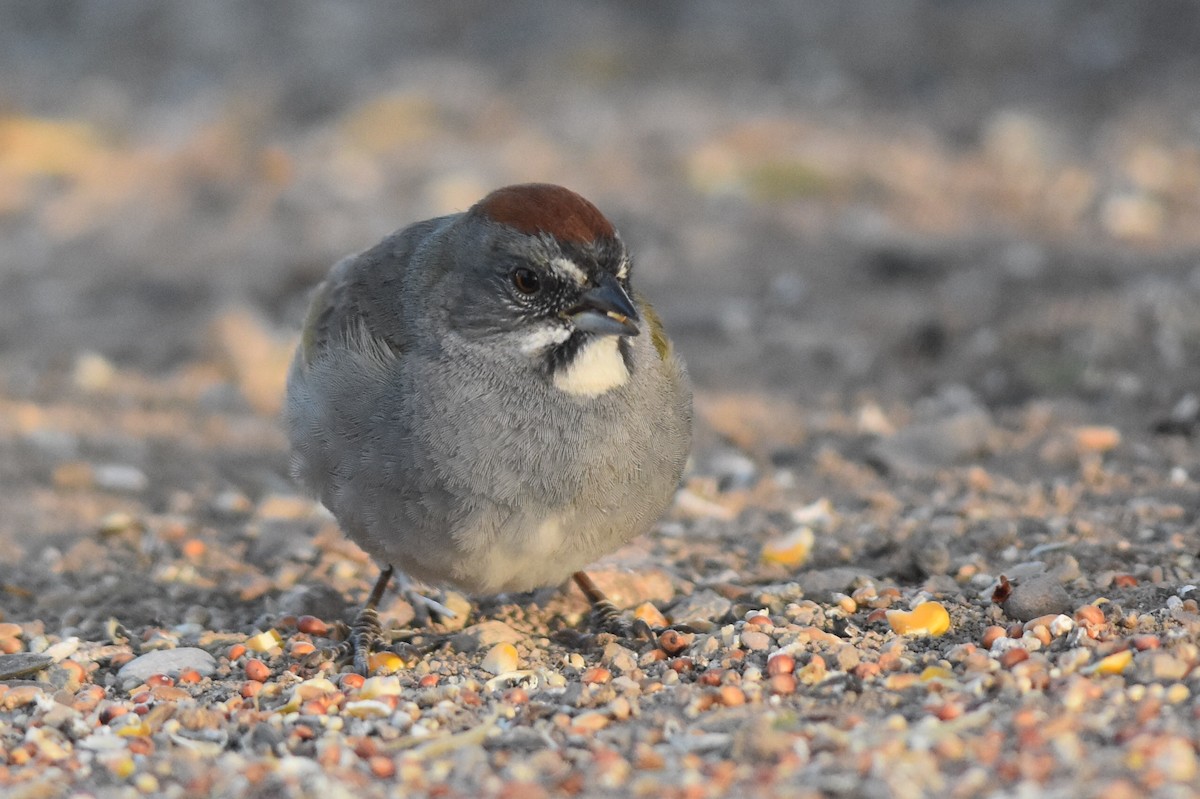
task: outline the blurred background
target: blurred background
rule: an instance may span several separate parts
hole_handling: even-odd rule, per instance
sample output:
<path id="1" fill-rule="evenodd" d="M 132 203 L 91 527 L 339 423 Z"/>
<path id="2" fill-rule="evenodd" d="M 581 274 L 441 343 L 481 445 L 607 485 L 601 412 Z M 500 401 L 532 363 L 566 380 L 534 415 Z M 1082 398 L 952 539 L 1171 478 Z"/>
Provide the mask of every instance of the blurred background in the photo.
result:
<path id="1" fill-rule="evenodd" d="M 211 355 L 215 324 L 228 314 L 282 336 L 297 325 L 305 293 L 333 261 L 414 220 L 465 208 L 495 186 L 522 181 L 562 182 L 593 200 L 616 222 L 637 256 L 637 280 L 661 308 L 702 386 L 762 386 L 806 399 L 865 392 L 913 399 L 952 377 L 994 403 L 1018 403 L 1037 392 L 1076 393 L 1118 386 L 1139 402 L 1163 370 L 1197 366 L 1200 291 L 1200 8 L 1191 2 L 967 1 L 570 3 L 158 2 L 13 2 L 0 9 L 0 347 L 13 391 L 84 352 L 156 374 Z"/>

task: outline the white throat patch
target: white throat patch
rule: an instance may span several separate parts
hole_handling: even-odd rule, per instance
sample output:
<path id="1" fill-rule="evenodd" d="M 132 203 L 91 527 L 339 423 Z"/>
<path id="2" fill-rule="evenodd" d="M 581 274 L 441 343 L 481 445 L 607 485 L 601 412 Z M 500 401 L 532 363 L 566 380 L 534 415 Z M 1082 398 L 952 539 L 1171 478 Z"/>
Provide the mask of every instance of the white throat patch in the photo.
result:
<path id="1" fill-rule="evenodd" d="M 595 397 L 624 384 L 630 375 L 618 347 L 620 337 L 605 335 L 591 340 L 581 348 L 567 367 L 557 372 L 553 379 L 554 385 L 562 391 L 576 396 Z"/>

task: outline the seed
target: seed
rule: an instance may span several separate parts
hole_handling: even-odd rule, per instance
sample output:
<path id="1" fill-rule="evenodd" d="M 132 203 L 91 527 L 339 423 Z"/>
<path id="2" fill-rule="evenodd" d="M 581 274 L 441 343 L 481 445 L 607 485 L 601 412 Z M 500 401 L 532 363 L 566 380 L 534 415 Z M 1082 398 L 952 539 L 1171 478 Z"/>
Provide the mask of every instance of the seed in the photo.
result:
<path id="1" fill-rule="evenodd" d="M 783 674 L 792 674 L 795 668 L 795 660 L 793 656 L 785 652 L 776 652 L 767 659 L 767 674 L 773 676 Z"/>
<path id="2" fill-rule="evenodd" d="M 264 662 L 255 658 L 251 658 L 245 665 L 245 673 L 248 679 L 262 683 L 269 679 L 271 675 L 271 670 Z"/>
<path id="3" fill-rule="evenodd" d="M 297 624 L 297 629 L 301 632 L 311 635 L 325 637 L 328 632 L 328 625 L 322 620 L 310 615 L 304 615 L 299 617 Z"/>

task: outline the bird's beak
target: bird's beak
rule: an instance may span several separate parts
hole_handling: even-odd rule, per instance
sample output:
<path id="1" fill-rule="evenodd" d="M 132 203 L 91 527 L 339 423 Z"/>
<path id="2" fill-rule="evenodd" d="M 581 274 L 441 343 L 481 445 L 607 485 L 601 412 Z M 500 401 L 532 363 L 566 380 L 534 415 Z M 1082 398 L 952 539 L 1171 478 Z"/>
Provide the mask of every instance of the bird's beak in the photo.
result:
<path id="1" fill-rule="evenodd" d="M 628 294 L 611 275 L 605 274 L 597 279 L 597 285 L 583 294 L 578 305 L 568 315 L 577 330 L 604 335 L 638 336 L 640 318 L 635 307 Z"/>

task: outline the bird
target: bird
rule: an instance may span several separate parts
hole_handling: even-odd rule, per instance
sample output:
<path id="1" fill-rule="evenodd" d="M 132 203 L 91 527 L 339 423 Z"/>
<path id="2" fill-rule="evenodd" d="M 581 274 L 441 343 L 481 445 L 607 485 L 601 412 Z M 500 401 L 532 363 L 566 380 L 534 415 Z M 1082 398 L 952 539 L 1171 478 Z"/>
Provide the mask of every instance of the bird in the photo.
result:
<path id="1" fill-rule="evenodd" d="M 398 230 L 367 250 L 340 260 L 314 290 L 287 378 L 285 416 L 294 476 L 333 514 L 342 530 L 382 568 L 379 579 L 349 630 L 354 668 L 366 674 L 369 655 L 383 641 L 376 608 L 394 573 L 476 596 L 528 591 L 574 581 L 587 597 L 602 629 L 629 629 L 583 568 L 651 529 L 670 506 L 688 460 L 692 438 L 692 391 L 687 371 L 651 304 L 632 287 L 633 261 L 613 223 L 593 204 L 567 187 L 529 182 L 495 189 L 465 211 L 420 221 Z"/>

